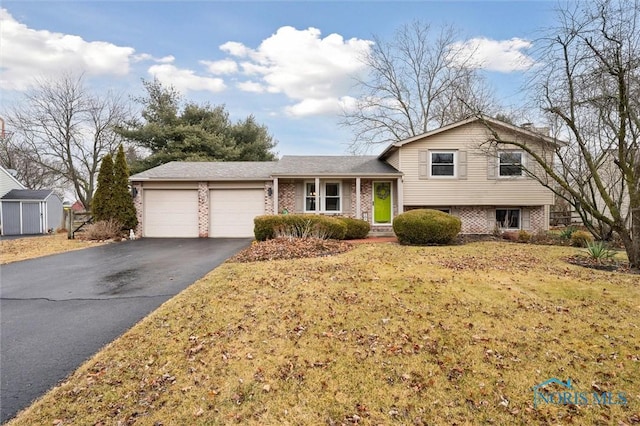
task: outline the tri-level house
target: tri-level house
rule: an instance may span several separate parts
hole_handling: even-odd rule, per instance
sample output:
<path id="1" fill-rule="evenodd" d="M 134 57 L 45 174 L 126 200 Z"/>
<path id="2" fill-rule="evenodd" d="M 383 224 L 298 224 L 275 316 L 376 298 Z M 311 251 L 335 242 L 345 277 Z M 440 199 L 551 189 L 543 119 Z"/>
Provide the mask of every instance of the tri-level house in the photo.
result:
<path id="1" fill-rule="evenodd" d="M 523 128 L 488 118 L 470 118 L 390 145 L 379 156 L 285 156 L 273 162 L 171 162 L 135 175 L 131 179 L 139 222 L 136 234 L 143 237 L 249 237 L 253 235 L 253 217 L 266 214 L 311 213 L 348 216 L 366 220 L 371 224 L 372 232 L 390 232 L 394 217 L 409 209 L 430 208 L 442 210 L 462 218 L 462 233 L 484 234 L 493 232 L 496 228 L 512 230 L 524 229 L 534 232 L 548 229 L 550 208 L 554 200 L 553 193 L 524 173 L 521 167 L 533 164 L 525 152 L 507 147 L 501 149 L 486 143 L 491 137 L 487 124 L 505 140 L 515 138 L 545 155 L 544 145 L 551 146 L 555 143 L 553 139 L 529 128 Z"/>

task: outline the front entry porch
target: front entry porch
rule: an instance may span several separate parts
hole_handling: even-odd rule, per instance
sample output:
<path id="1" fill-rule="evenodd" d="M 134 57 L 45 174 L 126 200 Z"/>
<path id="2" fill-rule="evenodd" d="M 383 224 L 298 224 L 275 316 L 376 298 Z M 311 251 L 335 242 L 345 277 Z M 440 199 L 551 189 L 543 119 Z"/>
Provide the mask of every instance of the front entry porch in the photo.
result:
<path id="1" fill-rule="evenodd" d="M 391 225 L 394 217 L 402 213 L 402 179 L 395 177 L 389 179 L 370 177 L 335 177 L 285 178 L 274 178 L 272 194 L 273 212 L 281 214 L 294 213 L 303 213 L 345 216 L 364 220 L 371 224 L 371 234 L 393 234 Z"/>

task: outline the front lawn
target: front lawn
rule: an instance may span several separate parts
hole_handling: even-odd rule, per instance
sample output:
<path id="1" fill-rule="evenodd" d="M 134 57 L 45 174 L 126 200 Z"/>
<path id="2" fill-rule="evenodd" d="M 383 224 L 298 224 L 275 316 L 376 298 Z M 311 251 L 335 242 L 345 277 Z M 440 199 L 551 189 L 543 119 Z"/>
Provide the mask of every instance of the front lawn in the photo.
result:
<path id="1" fill-rule="evenodd" d="M 59 233 L 57 234 L 29 237 L 0 241 L 0 264 L 5 264 L 17 261 L 31 259 L 48 255 L 61 253 L 99 245 L 103 243 L 87 241 L 77 239 L 69 240 L 66 233 Z"/>
<path id="2" fill-rule="evenodd" d="M 246 263 L 226 263 L 164 305 L 81 367 L 73 376 L 20 415 L 11 425 L 55 424 L 294 424 L 459 424 L 629 424 L 640 423 L 640 280 L 638 275 L 605 272 L 573 266 L 561 260 L 579 251 L 575 248 L 480 242 L 461 246 L 439 247 L 408 247 L 395 244 L 363 244 L 344 254 L 322 258 Z M 587 400 L 577 399 L 566 405 L 540 403 L 534 408 L 534 386 L 551 378 L 572 382 L 572 393 L 583 393 Z M 602 404 L 604 392 L 611 392 L 611 401 L 627 405 Z M 548 385 L 547 392 L 565 392 L 560 385 Z M 592 397 L 596 391 L 600 405 Z"/>

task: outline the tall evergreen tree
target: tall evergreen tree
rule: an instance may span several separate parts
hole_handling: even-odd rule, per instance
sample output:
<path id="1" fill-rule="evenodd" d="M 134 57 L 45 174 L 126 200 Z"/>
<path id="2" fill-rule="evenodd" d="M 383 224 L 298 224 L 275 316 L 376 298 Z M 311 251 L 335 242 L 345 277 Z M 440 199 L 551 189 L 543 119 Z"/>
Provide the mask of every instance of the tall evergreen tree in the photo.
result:
<path id="1" fill-rule="evenodd" d="M 113 182 L 114 178 L 113 169 L 113 163 L 111 154 L 106 154 L 102 160 L 99 171 L 97 188 L 92 200 L 91 207 L 92 214 L 95 221 L 106 220 L 111 219 L 111 204 L 113 196 Z"/>
<path id="2" fill-rule="evenodd" d="M 129 171 L 125 156 L 125 153 L 122 145 L 120 145 L 114 164 L 113 173 L 112 199 L 110 204 L 111 212 L 111 217 L 119 221 L 125 229 L 133 229 L 137 224 L 136 212 L 132 197 L 128 188 L 128 183 Z"/>
<path id="3" fill-rule="evenodd" d="M 172 161 L 265 161 L 277 159 L 273 150 L 277 143 L 269 133 L 266 126 L 258 124 L 253 116 L 234 123 L 230 120 L 229 115 L 224 106 L 199 105 L 192 102 L 184 102 L 179 93 L 171 86 L 165 87 L 157 80 L 143 82 L 148 96 L 136 99 L 142 106 L 142 120 L 131 121 L 116 129 L 119 134 L 137 146 L 151 153 L 143 160 L 131 164 L 131 169 L 136 173 Z"/>

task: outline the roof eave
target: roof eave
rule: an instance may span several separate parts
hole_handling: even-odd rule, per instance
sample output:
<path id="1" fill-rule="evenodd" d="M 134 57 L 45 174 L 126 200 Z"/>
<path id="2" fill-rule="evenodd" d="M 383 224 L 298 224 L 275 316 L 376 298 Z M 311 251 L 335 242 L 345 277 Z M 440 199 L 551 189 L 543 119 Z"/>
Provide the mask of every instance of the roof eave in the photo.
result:
<path id="1" fill-rule="evenodd" d="M 274 174 L 273 177 L 276 178 L 313 178 L 317 177 L 322 178 L 353 178 L 357 177 L 366 178 L 391 177 L 402 177 L 404 173 L 398 172 L 390 172 L 386 173 L 322 173 L 300 174 L 299 173 L 293 174 Z"/>
<path id="2" fill-rule="evenodd" d="M 174 177 L 141 177 L 137 178 L 131 177 L 128 179 L 132 182 L 147 182 L 151 181 L 155 182 L 168 181 L 176 182 L 174 181 L 188 182 L 231 181 L 259 181 L 272 180 L 272 177 L 253 177 L 249 178 L 243 177 L 226 177 L 222 178 L 200 177 L 196 178 Z"/>

